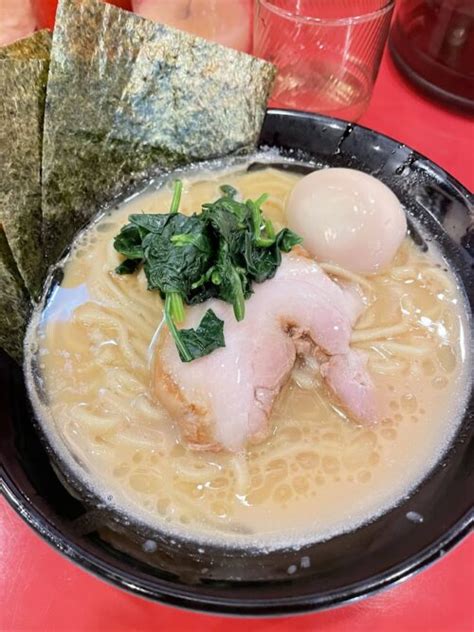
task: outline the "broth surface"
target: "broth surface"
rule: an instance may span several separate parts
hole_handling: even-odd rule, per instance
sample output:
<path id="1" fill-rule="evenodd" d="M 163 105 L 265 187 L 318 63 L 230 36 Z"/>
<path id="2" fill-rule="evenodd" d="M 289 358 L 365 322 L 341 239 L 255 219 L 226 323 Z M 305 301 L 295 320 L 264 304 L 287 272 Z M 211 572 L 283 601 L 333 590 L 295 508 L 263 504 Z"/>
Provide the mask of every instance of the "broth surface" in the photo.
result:
<path id="1" fill-rule="evenodd" d="M 163 316 L 159 293 L 147 291 L 144 274 L 119 276 L 112 272 L 121 259 L 113 248 L 113 238 L 132 212 L 168 212 L 172 188 L 166 183 L 161 189 L 136 196 L 100 220 L 78 238 L 64 267 L 64 279 L 30 327 L 29 336 L 32 350 L 36 348 L 47 407 L 34 394 L 34 379 L 29 379 L 35 407 L 48 436 L 64 460 L 104 499 L 129 515 L 163 530 L 199 540 L 273 548 L 324 539 L 369 521 L 398 502 L 425 476 L 447 447 L 459 421 L 467 391 L 469 346 L 464 300 L 440 256 L 433 251 L 425 254 L 407 237 L 388 271 L 361 281 L 368 307 L 356 325 L 352 345 L 369 353 L 369 369 L 386 402 L 385 416 L 377 426 L 359 426 L 337 407 L 314 368 L 298 362 L 272 413 L 273 431 L 271 438 L 239 455 L 193 452 L 180 443 L 177 428 L 163 407 L 152 398 L 150 344 Z M 244 198 L 256 198 L 266 191 L 270 196 L 262 209 L 278 228 L 284 225 L 285 198 L 301 175 L 269 167 L 260 171 L 206 172 L 185 179 L 180 212 L 199 211 L 202 203 L 218 198 L 220 184 L 232 184 Z M 337 280 L 344 272 L 328 265 L 325 270 Z"/>

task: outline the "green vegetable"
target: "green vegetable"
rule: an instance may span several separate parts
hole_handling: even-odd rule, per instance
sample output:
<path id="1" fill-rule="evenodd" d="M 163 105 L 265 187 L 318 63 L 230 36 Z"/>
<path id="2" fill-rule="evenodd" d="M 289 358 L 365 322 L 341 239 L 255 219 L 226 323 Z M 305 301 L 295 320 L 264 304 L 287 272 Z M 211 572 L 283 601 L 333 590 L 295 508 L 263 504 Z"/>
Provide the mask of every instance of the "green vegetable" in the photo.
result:
<path id="1" fill-rule="evenodd" d="M 231 185 L 222 185 L 221 190 L 224 195 L 214 202 L 204 204 L 201 213 L 188 216 L 178 213 L 183 184 L 176 181 L 169 214 L 137 214 L 129 216 L 129 222 L 114 239 L 114 248 L 126 258 L 116 269 L 117 274 L 132 274 L 142 264 L 150 290 L 158 290 L 165 301 L 165 319 L 182 360 L 187 362 L 211 353 L 214 349 L 224 346 L 223 322 L 209 309 L 196 329 L 178 329 L 177 325 L 184 321 L 185 314 L 184 305 L 200 303 L 211 298 L 218 298 L 232 305 L 235 317 L 239 321 L 245 317 L 245 301 L 252 293 L 252 282 L 260 283 L 274 276 L 281 261 L 281 252 L 288 252 L 303 240 L 287 228 L 276 234 L 272 222 L 263 216 L 261 208 L 268 195 L 262 195 L 258 200 L 237 201 L 237 192 Z"/>
<path id="2" fill-rule="evenodd" d="M 224 334 L 223 332 L 224 322 L 216 316 L 217 315 L 210 308 L 203 317 L 199 326 L 195 329 L 184 329 L 176 330 L 174 336 L 181 360 L 185 362 L 207 355 L 219 347 L 225 347 Z"/>

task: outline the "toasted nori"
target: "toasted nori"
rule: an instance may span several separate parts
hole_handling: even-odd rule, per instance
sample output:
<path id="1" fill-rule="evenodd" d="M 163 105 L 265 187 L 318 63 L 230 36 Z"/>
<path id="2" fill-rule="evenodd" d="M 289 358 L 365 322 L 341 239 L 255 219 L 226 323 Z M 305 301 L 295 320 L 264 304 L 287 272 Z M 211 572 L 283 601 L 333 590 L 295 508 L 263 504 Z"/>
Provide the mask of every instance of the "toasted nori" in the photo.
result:
<path id="1" fill-rule="evenodd" d="M 53 39 L 46 105 L 43 151 L 43 227 L 48 262 L 53 261 L 70 241 L 76 231 L 92 216 L 99 205 L 132 182 L 148 173 L 171 168 L 189 162 L 246 151 L 255 145 L 259 135 L 275 70 L 272 64 L 147 20 L 97 0 L 60 0 Z"/>
<path id="2" fill-rule="evenodd" d="M 51 45 L 51 33 L 47 30 L 41 30 L 26 38 L 17 41 L 0 49 L 0 59 L 11 58 L 27 60 L 36 59 L 49 61 Z"/>
<path id="3" fill-rule="evenodd" d="M 21 363 L 23 355 L 23 341 L 30 310 L 31 304 L 28 294 L 14 260 L 4 232 L 0 228 L 0 346 L 16 360 Z"/>
<path id="4" fill-rule="evenodd" d="M 39 296 L 46 269 L 43 253 L 42 239 L 41 183 L 42 135 L 46 87 L 49 59 L 50 33 L 42 30 L 29 38 L 22 40 L 0 50 L 0 224 L 3 228 L 12 254 L 26 286 L 33 297 Z"/>

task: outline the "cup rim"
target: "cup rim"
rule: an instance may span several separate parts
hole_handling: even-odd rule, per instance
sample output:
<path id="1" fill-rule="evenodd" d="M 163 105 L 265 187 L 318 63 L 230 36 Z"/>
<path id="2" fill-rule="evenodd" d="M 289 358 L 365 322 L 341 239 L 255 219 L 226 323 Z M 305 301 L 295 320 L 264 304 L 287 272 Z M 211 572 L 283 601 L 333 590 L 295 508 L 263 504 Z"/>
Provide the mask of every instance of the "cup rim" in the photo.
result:
<path id="1" fill-rule="evenodd" d="M 395 5 L 395 0 L 387 0 L 382 7 L 370 12 L 350 17 L 338 18 L 320 18 L 311 16 L 297 15 L 287 10 L 273 4 L 272 0 L 257 0 L 257 2 L 271 12 L 296 23 L 311 24 L 317 24 L 321 26 L 341 26 L 357 24 L 367 22 L 382 16 L 392 10 Z"/>

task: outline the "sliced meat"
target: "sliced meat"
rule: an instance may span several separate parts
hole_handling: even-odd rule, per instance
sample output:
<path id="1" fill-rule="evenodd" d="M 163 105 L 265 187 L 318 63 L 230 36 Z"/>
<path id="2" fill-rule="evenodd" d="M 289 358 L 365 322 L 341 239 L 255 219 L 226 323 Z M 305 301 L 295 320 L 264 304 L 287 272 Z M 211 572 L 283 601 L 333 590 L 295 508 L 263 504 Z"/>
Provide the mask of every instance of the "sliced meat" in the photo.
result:
<path id="1" fill-rule="evenodd" d="M 246 313 L 243 321 L 236 322 L 230 305 L 214 299 L 187 309 L 186 327 L 195 327 L 209 307 L 225 322 L 224 330 L 226 346 L 190 363 L 182 363 L 170 335 L 166 331 L 156 352 L 154 383 L 156 394 L 179 424 L 184 439 L 194 448 L 239 451 L 248 442 L 257 442 L 265 438 L 271 430 L 269 418 L 274 401 L 290 374 L 295 362 L 297 351 L 317 349 L 330 357 L 323 370 L 333 391 L 357 418 L 365 418 L 364 412 L 375 409 L 374 391 L 364 365 L 349 347 L 353 325 L 363 307 L 361 299 L 351 290 L 342 288 L 331 280 L 313 260 L 299 253 L 284 254 L 282 263 L 273 279 L 254 286 L 254 293 L 246 303 Z M 348 366 L 337 375 L 340 367 L 346 361 Z M 365 385 L 365 390 L 354 387 L 359 383 Z M 359 402 L 362 396 L 368 400 L 364 405 Z"/>
<path id="2" fill-rule="evenodd" d="M 361 351 L 350 350 L 345 354 L 332 356 L 327 362 L 320 365 L 321 374 L 344 408 L 349 411 L 352 416 L 358 420 L 372 422 L 377 420 L 377 407 L 374 395 L 374 386 L 367 369 L 367 356 Z"/>

